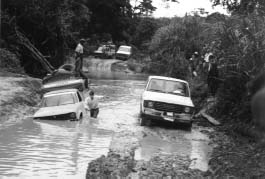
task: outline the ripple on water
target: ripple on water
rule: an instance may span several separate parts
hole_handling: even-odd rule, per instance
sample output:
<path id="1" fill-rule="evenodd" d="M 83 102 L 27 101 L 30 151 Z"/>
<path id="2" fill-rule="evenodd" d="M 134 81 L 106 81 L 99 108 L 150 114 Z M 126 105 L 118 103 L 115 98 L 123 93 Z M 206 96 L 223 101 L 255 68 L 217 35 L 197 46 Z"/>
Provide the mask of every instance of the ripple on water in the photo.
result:
<path id="1" fill-rule="evenodd" d="M 0 161 L 1 165 L 0 170 L 1 175 L 6 176 L 11 176 L 20 178 L 27 177 L 40 177 L 65 176 L 64 178 L 68 176 L 83 177 L 85 176 L 86 169 L 88 162 L 104 154 L 107 154 L 109 145 L 112 137 L 112 131 L 96 128 L 93 125 L 89 119 L 85 119 L 79 122 L 63 121 L 45 121 L 28 119 L 20 123 L 14 124 L 6 128 L 2 127 L 0 130 L 0 139 L 1 143 L 0 148 Z"/>

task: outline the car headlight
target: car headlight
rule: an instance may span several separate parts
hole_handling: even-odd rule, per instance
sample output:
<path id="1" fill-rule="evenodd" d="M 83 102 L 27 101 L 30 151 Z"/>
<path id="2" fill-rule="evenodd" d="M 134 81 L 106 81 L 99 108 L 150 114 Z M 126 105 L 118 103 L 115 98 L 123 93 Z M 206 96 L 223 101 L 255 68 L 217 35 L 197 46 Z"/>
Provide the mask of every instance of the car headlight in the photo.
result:
<path id="1" fill-rule="evenodd" d="M 71 116 L 69 117 L 73 119 L 76 118 L 76 114 L 73 112 L 72 114 L 71 112 L 69 116 Z"/>
<path id="2" fill-rule="evenodd" d="M 153 108 L 154 106 L 154 102 L 152 101 L 144 101 L 144 105 L 143 103 L 144 107 L 150 108 Z"/>
<path id="3" fill-rule="evenodd" d="M 150 102 L 147 102 L 147 107 L 149 108 L 153 108 L 154 107 L 154 103 L 152 101 L 148 101 Z"/>
<path id="4" fill-rule="evenodd" d="M 191 109 L 190 107 L 185 107 L 184 110 L 185 113 L 190 113 Z"/>

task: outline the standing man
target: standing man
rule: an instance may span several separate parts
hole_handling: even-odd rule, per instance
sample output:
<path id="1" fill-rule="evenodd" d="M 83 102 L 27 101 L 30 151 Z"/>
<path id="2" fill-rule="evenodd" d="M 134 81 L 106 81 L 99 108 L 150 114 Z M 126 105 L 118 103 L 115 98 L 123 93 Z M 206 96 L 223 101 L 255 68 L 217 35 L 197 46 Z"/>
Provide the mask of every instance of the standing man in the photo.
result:
<path id="1" fill-rule="evenodd" d="M 75 71 L 77 76 L 80 76 L 83 65 L 83 57 L 84 49 L 83 44 L 84 46 L 85 40 L 83 39 L 81 39 L 75 50 Z"/>
<path id="2" fill-rule="evenodd" d="M 208 76 L 207 78 L 208 88 L 211 95 L 214 96 L 216 93 L 219 85 L 219 81 L 218 77 L 219 77 L 218 69 L 215 58 L 213 55 L 210 55 L 209 58 Z"/>

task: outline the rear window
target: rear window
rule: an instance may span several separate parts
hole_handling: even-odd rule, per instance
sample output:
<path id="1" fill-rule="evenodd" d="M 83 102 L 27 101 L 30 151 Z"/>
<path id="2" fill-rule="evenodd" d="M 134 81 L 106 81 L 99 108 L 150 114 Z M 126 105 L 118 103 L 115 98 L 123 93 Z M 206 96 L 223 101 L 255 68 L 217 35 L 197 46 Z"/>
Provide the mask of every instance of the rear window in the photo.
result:
<path id="1" fill-rule="evenodd" d="M 42 107 L 47 107 L 58 106 L 70 104 L 74 104 L 75 102 L 75 97 L 73 93 L 67 93 L 69 94 L 64 94 L 48 96 L 43 98 L 42 105 Z"/>
<path id="2" fill-rule="evenodd" d="M 164 93 L 168 93 L 176 95 L 184 96 L 189 97 L 189 93 L 187 84 L 183 82 L 177 81 L 168 80 L 158 79 L 151 79 L 148 85 L 147 90 L 148 91 L 159 92 Z"/>

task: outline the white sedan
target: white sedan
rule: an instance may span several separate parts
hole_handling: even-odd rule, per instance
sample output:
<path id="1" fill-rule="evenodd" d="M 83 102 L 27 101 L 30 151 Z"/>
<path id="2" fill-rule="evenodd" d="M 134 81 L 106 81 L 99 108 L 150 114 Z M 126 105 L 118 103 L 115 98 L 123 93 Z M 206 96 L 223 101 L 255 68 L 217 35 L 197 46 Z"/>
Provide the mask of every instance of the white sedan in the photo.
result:
<path id="1" fill-rule="evenodd" d="M 83 118 L 85 114 L 85 111 L 84 98 L 81 92 L 76 89 L 66 89 L 62 90 L 58 90 L 46 93 L 43 97 L 40 108 L 34 115 L 34 119 L 46 119 L 65 120 L 79 120 Z"/>

